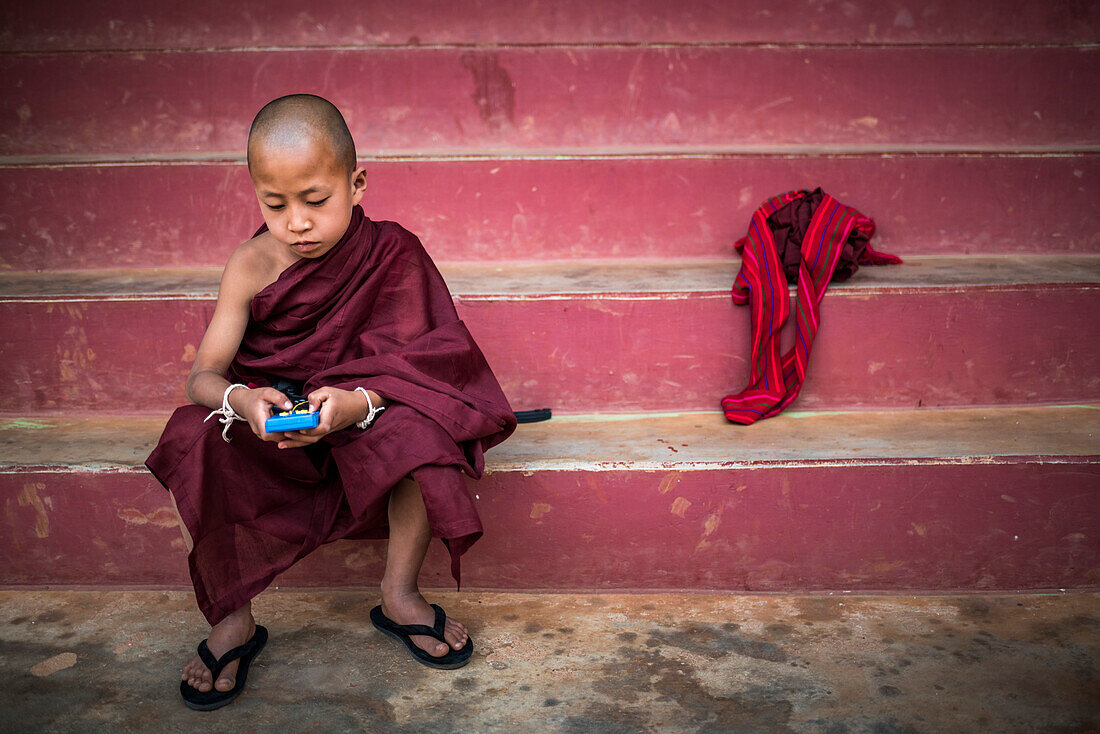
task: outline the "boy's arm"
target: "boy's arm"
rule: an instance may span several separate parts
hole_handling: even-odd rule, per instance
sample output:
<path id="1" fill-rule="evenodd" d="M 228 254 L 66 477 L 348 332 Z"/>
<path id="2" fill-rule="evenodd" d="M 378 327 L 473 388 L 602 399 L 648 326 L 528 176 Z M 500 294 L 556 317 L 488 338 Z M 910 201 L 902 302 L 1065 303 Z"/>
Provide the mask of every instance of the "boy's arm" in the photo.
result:
<path id="1" fill-rule="evenodd" d="M 186 382 L 186 396 L 194 403 L 214 409 L 221 408 L 224 391 L 230 384 L 225 374 L 240 345 L 248 322 L 252 298 L 262 285 L 263 268 L 254 251 L 246 245 L 238 249 L 230 258 L 223 273 L 214 314 L 197 351 L 196 358 Z M 279 441 L 282 434 L 267 434 L 262 428 L 273 406 L 289 408 L 290 403 L 286 396 L 272 388 L 247 389 L 237 388 L 230 393 L 229 400 L 231 406 L 238 414 L 247 419 L 254 433 L 264 440 Z"/>

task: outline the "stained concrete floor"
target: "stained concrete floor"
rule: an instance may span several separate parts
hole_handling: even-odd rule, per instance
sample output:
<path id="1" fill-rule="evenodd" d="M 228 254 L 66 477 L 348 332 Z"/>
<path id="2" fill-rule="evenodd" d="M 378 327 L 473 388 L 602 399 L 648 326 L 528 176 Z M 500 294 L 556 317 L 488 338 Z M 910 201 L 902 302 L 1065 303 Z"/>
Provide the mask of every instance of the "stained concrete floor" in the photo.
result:
<path id="1" fill-rule="evenodd" d="M 256 600 L 255 613 L 272 638 L 252 669 L 245 694 L 229 707 L 208 714 L 187 710 L 178 698 L 178 671 L 203 635 L 202 621 L 188 593 L 173 591 L 66 591 L 0 590 L 0 731 L 23 731 L 445 732 L 516 731 L 585 732 L 1068 732 L 1100 731 L 1100 594 L 940 596 L 758 596 L 719 594 L 564 594 L 438 593 L 431 596 L 468 625 L 475 641 L 474 660 L 459 671 L 435 671 L 415 663 L 398 644 L 376 632 L 365 620 L 378 595 L 369 591 L 268 591 Z"/>

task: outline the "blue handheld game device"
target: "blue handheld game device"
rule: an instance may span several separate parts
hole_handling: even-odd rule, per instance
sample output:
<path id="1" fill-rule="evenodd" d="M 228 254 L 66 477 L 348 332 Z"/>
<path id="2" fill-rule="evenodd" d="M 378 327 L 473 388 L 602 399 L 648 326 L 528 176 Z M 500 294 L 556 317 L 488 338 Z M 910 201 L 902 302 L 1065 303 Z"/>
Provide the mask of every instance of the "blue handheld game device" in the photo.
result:
<path id="1" fill-rule="evenodd" d="M 308 408 L 308 401 L 303 400 L 294 404 L 290 410 L 276 410 L 265 422 L 265 429 L 268 433 L 281 432 L 314 428 L 319 424 L 319 412 L 310 412 Z"/>
<path id="2" fill-rule="evenodd" d="M 269 433 L 308 429 L 317 427 L 319 423 L 319 412 L 310 412 L 307 399 L 300 394 L 302 388 L 299 384 L 286 380 L 276 380 L 272 386 L 287 396 L 293 406 L 287 410 L 276 409 L 265 422 L 265 430 Z"/>

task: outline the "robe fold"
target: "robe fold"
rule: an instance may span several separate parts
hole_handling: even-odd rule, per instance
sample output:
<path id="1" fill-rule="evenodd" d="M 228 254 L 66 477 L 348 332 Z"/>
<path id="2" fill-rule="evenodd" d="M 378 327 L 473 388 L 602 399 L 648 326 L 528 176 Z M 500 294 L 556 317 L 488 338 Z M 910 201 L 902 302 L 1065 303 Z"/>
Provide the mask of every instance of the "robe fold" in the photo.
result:
<path id="1" fill-rule="evenodd" d="M 459 557 L 482 535 L 482 525 L 462 474 L 480 478 L 484 468 L 483 452 L 507 438 L 515 428 L 515 417 L 490 367 L 457 313 L 444 281 L 416 237 L 393 222 L 372 222 L 357 205 L 344 238 L 321 258 L 298 260 L 253 298 L 248 327 L 226 377 L 231 381 L 265 387 L 281 377 L 304 384 L 303 395 L 325 385 L 350 390 L 362 385 L 391 401 L 369 429 L 345 428 L 308 447 L 283 450 L 254 436 L 246 422 L 233 423 L 226 444 L 217 421 L 204 422 L 210 409 L 194 405 L 177 408 L 146 465 L 172 495 L 195 544 L 188 561 L 199 607 L 213 625 L 267 587 L 275 576 L 324 543 L 344 538 L 386 538 L 389 490 L 410 474 L 420 486 L 432 535 L 442 539 L 450 551 L 454 578 L 459 581 Z"/>

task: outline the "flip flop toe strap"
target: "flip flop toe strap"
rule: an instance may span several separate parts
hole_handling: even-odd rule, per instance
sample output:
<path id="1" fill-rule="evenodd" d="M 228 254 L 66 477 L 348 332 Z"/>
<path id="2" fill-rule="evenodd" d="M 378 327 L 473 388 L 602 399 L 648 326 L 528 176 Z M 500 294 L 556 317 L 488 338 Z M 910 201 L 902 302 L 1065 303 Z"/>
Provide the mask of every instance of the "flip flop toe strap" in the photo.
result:
<path id="1" fill-rule="evenodd" d="M 226 652 L 220 659 L 216 659 L 208 648 L 207 640 L 203 640 L 198 647 L 198 654 L 203 663 L 211 672 L 213 680 L 217 680 L 222 670 L 230 663 L 251 653 L 256 644 L 254 636 L 249 641 Z"/>
<path id="2" fill-rule="evenodd" d="M 446 615 L 442 608 L 437 605 L 431 604 L 435 614 L 434 626 L 430 627 L 420 624 L 401 625 L 395 624 L 393 626 L 394 631 L 410 636 L 415 636 L 419 635 L 428 636 L 440 641 L 445 642 L 444 634 Z"/>

